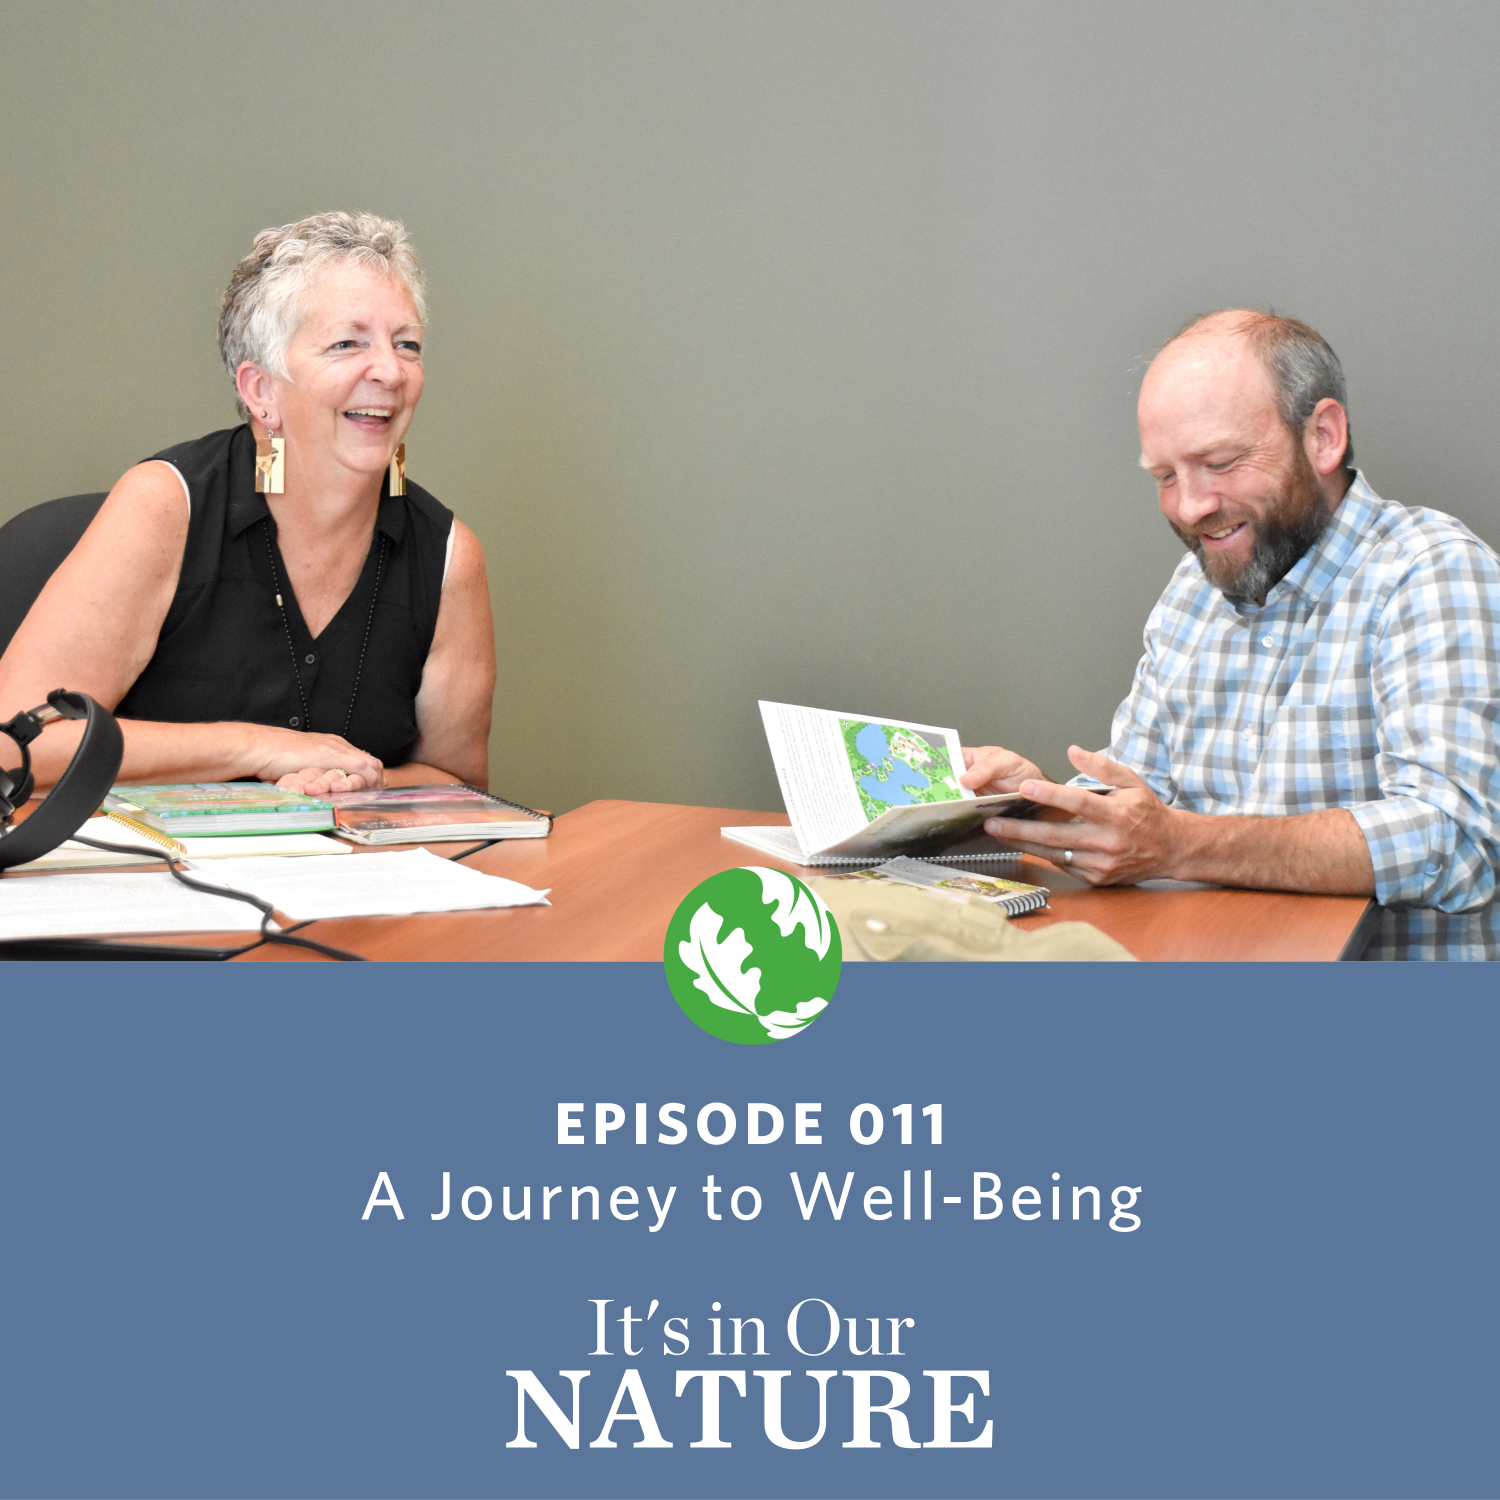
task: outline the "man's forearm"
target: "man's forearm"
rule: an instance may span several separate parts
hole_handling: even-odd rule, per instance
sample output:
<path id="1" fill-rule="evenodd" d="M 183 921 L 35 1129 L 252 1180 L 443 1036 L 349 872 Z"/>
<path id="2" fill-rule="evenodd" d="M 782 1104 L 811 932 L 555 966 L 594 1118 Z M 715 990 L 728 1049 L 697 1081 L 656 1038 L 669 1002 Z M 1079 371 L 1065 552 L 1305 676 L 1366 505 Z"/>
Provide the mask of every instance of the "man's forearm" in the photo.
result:
<path id="1" fill-rule="evenodd" d="M 1172 812 L 1173 821 L 1181 820 L 1170 860 L 1170 877 L 1241 887 L 1323 894 L 1374 895 L 1375 875 L 1367 844 L 1355 818 L 1345 809 L 1330 809 L 1308 814 L 1260 817 Z"/>

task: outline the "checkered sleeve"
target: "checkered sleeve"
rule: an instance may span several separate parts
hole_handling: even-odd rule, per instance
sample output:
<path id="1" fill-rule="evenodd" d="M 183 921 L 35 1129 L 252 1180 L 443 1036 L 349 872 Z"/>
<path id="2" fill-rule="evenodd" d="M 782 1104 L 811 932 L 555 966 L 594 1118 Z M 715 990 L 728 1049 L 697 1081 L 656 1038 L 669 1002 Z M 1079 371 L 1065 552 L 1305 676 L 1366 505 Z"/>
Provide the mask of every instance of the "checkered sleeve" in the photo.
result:
<path id="1" fill-rule="evenodd" d="M 1376 773 L 1383 797 L 1350 806 L 1367 841 L 1375 871 L 1377 900 L 1384 906 L 1422 906 L 1452 912 L 1482 907 L 1495 896 L 1500 861 L 1500 756 L 1497 752 L 1497 721 L 1500 717 L 1500 572 L 1493 557 L 1479 544 L 1455 537 L 1437 543 L 1419 555 L 1394 587 L 1373 626 L 1372 688 L 1380 717 L 1376 726 Z"/>
<path id="2" fill-rule="evenodd" d="M 1177 787 L 1172 775 L 1157 699 L 1157 644 L 1163 628 L 1179 622 L 1183 611 L 1175 605 L 1171 587 L 1149 616 L 1144 635 L 1144 651 L 1136 668 L 1130 692 L 1117 708 L 1111 726 L 1110 743 L 1103 753 L 1139 774 L 1161 800 L 1169 805 L 1176 799 Z M 1090 775 L 1078 775 L 1067 784 L 1095 788 L 1105 784 Z"/>
<path id="3" fill-rule="evenodd" d="M 1176 799 L 1177 788 L 1172 776 L 1156 695 L 1156 665 L 1148 626 L 1146 649 L 1137 666 L 1130 693 L 1117 709 L 1111 727 L 1109 758 L 1133 770 L 1144 779 L 1159 798 L 1169 805 Z"/>

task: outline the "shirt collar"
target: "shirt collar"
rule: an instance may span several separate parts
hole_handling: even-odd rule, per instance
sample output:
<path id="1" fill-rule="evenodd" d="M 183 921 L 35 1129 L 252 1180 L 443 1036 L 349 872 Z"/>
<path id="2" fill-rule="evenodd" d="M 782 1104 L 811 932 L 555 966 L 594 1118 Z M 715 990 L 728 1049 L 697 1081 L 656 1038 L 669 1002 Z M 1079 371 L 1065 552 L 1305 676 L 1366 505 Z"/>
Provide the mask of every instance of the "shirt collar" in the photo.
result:
<path id="1" fill-rule="evenodd" d="M 1333 512 L 1322 535 L 1284 577 L 1269 591 L 1265 607 L 1270 608 L 1289 594 L 1295 594 L 1314 605 L 1339 575 L 1373 520 L 1381 502 L 1360 471 L 1356 471 L 1354 480 Z"/>
<path id="2" fill-rule="evenodd" d="M 227 509 L 227 524 L 230 536 L 236 537 L 271 514 L 265 495 L 256 492 L 254 486 L 254 462 L 255 442 L 251 428 L 247 424 L 240 427 L 231 439 L 229 461 L 229 493 Z M 406 526 L 406 506 L 404 498 L 389 495 L 389 473 L 382 481 L 380 501 L 375 523 L 376 529 L 386 535 L 395 548 L 403 543 Z"/>

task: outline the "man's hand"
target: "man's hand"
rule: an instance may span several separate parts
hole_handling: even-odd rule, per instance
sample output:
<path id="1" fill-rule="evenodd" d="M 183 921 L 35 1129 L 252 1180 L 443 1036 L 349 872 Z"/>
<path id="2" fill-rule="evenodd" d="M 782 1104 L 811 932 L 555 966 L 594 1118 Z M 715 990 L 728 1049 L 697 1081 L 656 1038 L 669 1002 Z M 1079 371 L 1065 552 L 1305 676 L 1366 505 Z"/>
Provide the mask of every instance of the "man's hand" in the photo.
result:
<path id="1" fill-rule="evenodd" d="M 1094 885 L 1128 884 L 1154 878 L 1171 878 L 1240 887 L 1343 895 L 1372 895 L 1376 889 L 1373 865 L 1360 825 L 1347 809 L 1333 808 L 1287 816 L 1206 815 L 1167 807 L 1133 771 L 1105 756 L 1072 746 L 1068 756 L 1075 767 L 1111 788 L 1108 794 L 1051 783 L 1039 777 L 1015 785 L 1002 772 L 1003 790 L 1015 790 L 1040 806 L 1041 816 L 1035 821 L 998 817 L 987 820 L 985 830 L 1013 848 L 1047 860 Z M 1073 852 L 1072 861 L 1062 859 L 1065 849 Z"/>
<path id="2" fill-rule="evenodd" d="M 1030 780 L 1043 781 L 1042 773 L 1035 765 L 1014 752 L 997 745 L 975 748 L 963 747 L 962 751 L 967 768 L 958 778 L 961 784 L 976 791 L 980 796 L 1019 791 L 1021 783 Z"/>
<path id="3" fill-rule="evenodd" d="M 1068 759 L 1081 772 L 1092 776 L 1114 789 L 1107 796 L 1083 788 L 1054 784 L 1035 775 L 1018 783 L 1009 774 L 992 790 L 1013 790 L 1053 812 L 1050 819 L 1034 821 L 997 817 L 986 820 L 985 830 L 1011 847 L 1047 860 L 1095 885 L 1128 884 L 1168 874 L 1177 856 L 1178 824 L 1186 815 L 1169 810 L 1134 771 L 1101 755 L 1071 746 Z M 1063 850 L 1073 850 L 1073 861 L 1064 864 Z"/>

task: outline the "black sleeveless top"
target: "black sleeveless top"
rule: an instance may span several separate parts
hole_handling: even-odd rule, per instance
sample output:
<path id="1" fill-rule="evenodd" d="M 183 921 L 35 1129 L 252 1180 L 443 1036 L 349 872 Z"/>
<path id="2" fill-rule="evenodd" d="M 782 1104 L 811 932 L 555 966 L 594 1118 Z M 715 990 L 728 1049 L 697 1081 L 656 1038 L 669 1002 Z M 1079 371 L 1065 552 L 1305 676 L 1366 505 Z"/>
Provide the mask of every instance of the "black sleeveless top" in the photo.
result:
<path id="1" fill-rule="evenodd" d="M 154 455 L 180 471 L 190 492 L 191 515 L 178 584 L 151 660 L 114 711 L 118 717 L 175 722 L 243 721 L 336 733 L 389 766 L 409 760 L 418 736 L 415 701 L 437 620 L 452 513 L 408 480 L 406 497 L 392 497 L 384 480 L 371 546 L 354 590 L 318 638 L 311 638 L 292 591 L 266 498 L 254 492 L 254 435 L 246 425 L 173 447 Z M 370 609 L 382 536 L 385 554 L 373 616 Z M 272 551 L 287 619 L 277 607 L 271 560 Z M 357 673 L 359 685 L 348 730 L 344 728 Z"/>

